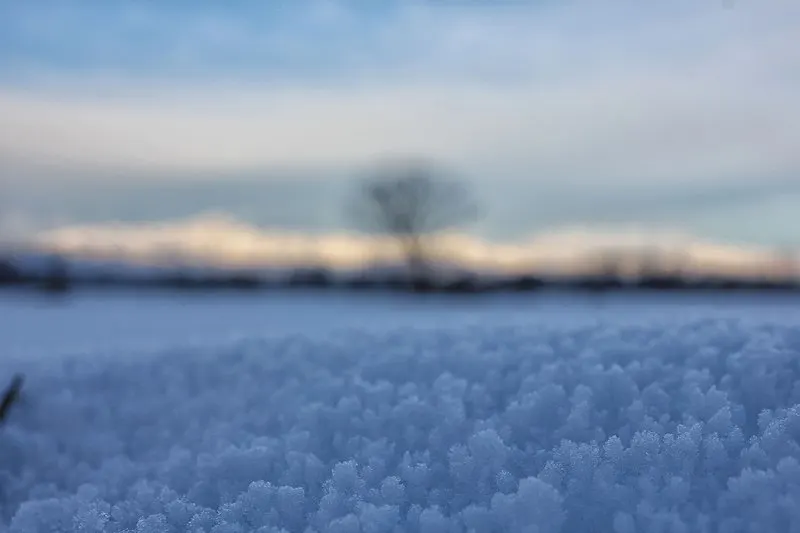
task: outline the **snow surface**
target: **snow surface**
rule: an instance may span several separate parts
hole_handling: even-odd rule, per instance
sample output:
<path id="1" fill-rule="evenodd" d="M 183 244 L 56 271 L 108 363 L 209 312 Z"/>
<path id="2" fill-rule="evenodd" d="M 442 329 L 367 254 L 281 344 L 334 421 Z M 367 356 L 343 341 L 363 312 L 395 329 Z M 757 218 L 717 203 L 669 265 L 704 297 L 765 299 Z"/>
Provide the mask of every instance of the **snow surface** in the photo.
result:
<path id="1" fill-rule="evenodd" d="M 568 532 L 800 532 L 800 328 L 800 306 L 785 301 L 673 302 L 592 301 L 582 302 L 476 300 L 457 306 L 445 299 L 420 303 L 295 296 L 268 300 L 261 298 L 76 297 L 55 306 L 28 299 L 1 301 L 3 371 L 27 374 L 23 400 L 0 431 L 0 505 L 3 529 L 14 532 L 79 531 L 198 532 Z"/>

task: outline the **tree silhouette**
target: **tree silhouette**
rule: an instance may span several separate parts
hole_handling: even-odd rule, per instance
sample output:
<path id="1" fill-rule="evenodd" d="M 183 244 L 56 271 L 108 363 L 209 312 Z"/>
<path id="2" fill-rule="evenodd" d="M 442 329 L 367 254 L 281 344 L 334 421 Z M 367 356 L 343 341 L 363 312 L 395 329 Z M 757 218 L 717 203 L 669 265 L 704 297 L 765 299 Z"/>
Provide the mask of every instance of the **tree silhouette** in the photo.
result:
<path id="1" fill-rule="evenodd" d="M 431 278 L 430 249 L 430 235 L 471 221 L 477 216 L 477 208 L 464 184 L 457 180 L 447 178 L 430 163 L 418 160 L 383 162 L 362 184 L 359 202 L 354 210 L 360 224 L 392 236 L 400 244 L 413 284 L 430 284 Z"/>

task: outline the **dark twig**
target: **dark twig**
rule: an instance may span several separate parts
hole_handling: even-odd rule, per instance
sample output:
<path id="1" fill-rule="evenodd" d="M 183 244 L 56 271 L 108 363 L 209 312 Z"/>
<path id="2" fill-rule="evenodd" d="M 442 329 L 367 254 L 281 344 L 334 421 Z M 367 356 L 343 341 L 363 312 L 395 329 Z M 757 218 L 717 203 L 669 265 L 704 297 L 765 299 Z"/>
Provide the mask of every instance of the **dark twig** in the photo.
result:
<path id="1" fill-rule="evenodd" d="M 0 402 L 0 424 L 4 424 L 11 406 L 19 400 L 21 390 L 24 380 L 23 375 L 18 374 L 13 377 L 11 382 L 3 394 L 2 398 L 2 402 Z"/>

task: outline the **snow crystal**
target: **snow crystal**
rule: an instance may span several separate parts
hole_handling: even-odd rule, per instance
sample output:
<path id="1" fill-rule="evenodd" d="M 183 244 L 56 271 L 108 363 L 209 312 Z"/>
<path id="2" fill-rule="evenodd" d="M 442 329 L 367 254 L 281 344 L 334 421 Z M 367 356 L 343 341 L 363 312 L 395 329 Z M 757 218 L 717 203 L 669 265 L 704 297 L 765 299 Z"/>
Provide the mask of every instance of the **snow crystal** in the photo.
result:
<path id="1" fill-rule="evenodd" d="M 733 324 L 730 320 L 686 319 L 682 323 L 568 326 L 493 325 L 417 330 L 408 327 L 382 332 L 351 331 L 316 339 L 300 336 L 241 341 L 219 348 L 172 350 L 140 357 L 78 356 L 28 361 L 25 395 L 0 434 L 0 509 L 5 530 L 12 532 L 70 531 L 147 532 L 340 532 L 344 533 L 537 532 L 795 532 L 800 530 L 800 349 L 796 330 L 785 324 Z"/>

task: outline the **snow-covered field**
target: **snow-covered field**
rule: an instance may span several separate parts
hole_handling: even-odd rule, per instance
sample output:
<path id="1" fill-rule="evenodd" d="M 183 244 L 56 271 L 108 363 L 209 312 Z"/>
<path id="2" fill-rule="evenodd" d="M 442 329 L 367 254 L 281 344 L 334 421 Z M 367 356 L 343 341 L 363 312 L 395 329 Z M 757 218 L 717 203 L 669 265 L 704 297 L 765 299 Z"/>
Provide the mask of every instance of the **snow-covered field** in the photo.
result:
<path id="1" fill-rule="evenodd" d="M 800 532 L 800 302 L 786 299 L 647 300 L 610 297 L 599 300 L 479 298 L 459 303 L 444 298 L 427 301 L 295 294 L 290 296 L 78 296 L 61 302 L 0 297 L 0 381 L 19 371 L 27 376 L 23 399 L 0 432 L 0 501 L 3 529 L 16 532 L 94 531 L 189 532 L 594 532 Z"/>

